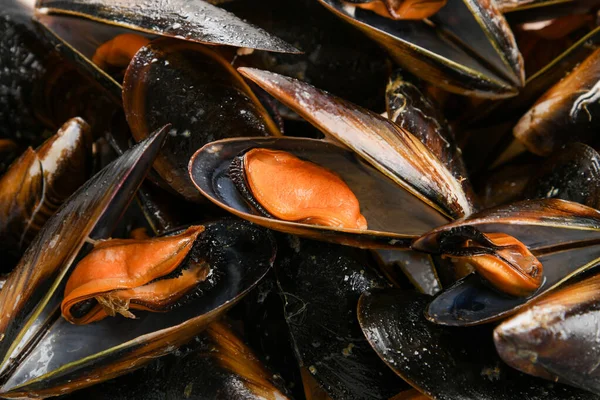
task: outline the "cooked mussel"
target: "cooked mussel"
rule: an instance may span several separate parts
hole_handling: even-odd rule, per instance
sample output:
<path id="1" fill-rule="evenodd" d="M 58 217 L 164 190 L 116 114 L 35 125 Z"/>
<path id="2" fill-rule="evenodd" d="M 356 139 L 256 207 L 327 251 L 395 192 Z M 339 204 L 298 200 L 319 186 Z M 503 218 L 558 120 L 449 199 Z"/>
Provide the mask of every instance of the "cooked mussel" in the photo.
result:
<path id="1" fill-rule="evenodd" d="M 288 152 L 258 148 L 254 148 L 233 160 L 229 170 L 229 175 L 240 192 L 252 206 L 264 216 L 302 223 L 354 229 L 366 229 L 368 223 L 360 211 L 360 207 L 355 195 L 338 175 L 311 162 L 302 160 Z"/>
<path id="2" fill-rule="evenodd" d="M 133 137 L 138 141 L 147 137 L 150 132 L 166 123 L 172 123 L 170 134 L 161 153 L 153 167 L 167 184 L 187 200 L 198 201 L 203 200 L 191 183 L 187 173 L 188 160 L 197 149 L 211 141 L 229 137 L 250 136 L 281 136 L 278 128 L 249 87 L 227 61 L 215 51 L 201 45 L 178 40 L 161 38 L 153 41 L 139 51 L 129 65 L 124 79 L 123 98 L 125 112 Z"/>
<path id="3" fill-rule="evenodd" d="M 544 94 L 529 111 L 525 114 L 514 128 L 513 132 L 515 137 L 525 145 L 529 151 L 541 155 L 548 155 L 562 145 L 575 141 L 580 141 L 595 144 L 597 140 L 595 136 L 598 126 L 596 115 L 599 111 L 598 106 L 599 91 L 598 84 L 600 73 L 600 49 L 597 49 L 590 55 L 565 78 L 559 82 Z"/>
<path id="4" fill-rule="evenodd" d="M 323 132 L 327 137 L 344 145 L 351 149 L 383 174 L 390 178 L 397 184 L 449 217 L 457 218 L 471 214 L 474 210 L 474 200 L 470 192 L 463 187 L 462 180 L 453 175 L 433 152 L 428 148 L 415 135 L 386 118 L 318 89 L 302 81 L 270 72 L 251 68 L 238 68 L 241 74 L 256 83 L 270 94 L 300 115 Z"/>
<path id="5" fill-rule="evenodd" d="M 75 118 L 66 122 L 57 133 L 35 150 L 30 147 L 14 162 L 0 179 L 0 241 L 2 250 L 14 256 L 18 256 L 48 219 L 66 199 L 86 181 L 91 173 L 92 157 L 92 142 L 89 124 L 79 118 Z M 6 270 L 13 266 L 7 266 Z"/>
<path id="6" fill-rule="evenodd" d="M 535 292 L 542 283 L 543 271 L 543 266 L 525 245 L 510 235 L 495 232 L 484 234 L 471 226 L 468 225 L 450 229 L 441 233 L 439 240 L 440 244 L 439 251 L 445 257 L 466 262 L 489 283 L 501 292 L 516 296 L 528 296 Z"/>
<path id="7" fill-rule="evenodd" d="M 356 27 L 383 46 L 401 67 L 436 86 L 448 91 L 467 95 L 491 98 L 500 98 L 513 96 L 517 94 L 524 81 L 523 61 L 508 24 L 493 2 L 476 0 L 451 0 L 427 21 L 395 21 L 369 10 L 365 10 L 343 0 L 319 0 L 326 8 L 345 21 Z M 422 2 L 421 4 L 427 9 L 432 2 Z"/>
<path id="8" fill-rule="evenodd" d="M 514 313 L 526 304 L 547 291 L 554 288 L 571 277 L 595 266 L 600 258 L 600 214 L 597 210 L 572 202 L 555 199 L 525 201 L 485 210 L 462 220 L 455 221 L 444 227 L 440 227 L 416 240 L 412 247 L 418 250 L 433 253 L 439 253 L 444 235 L 457 228 L 468 229 L 474 228 L 486 234 L 500 232 L 515 238 L 524 245 L 528 250 L 543 266 L 543 278 L 539 289 L 527 298 L 507 296 L 489 288 L 489 284 L 481 280 L 480 276 L 469 276 L 448 288 L 433 300 L 427 311 L 428 318 L 437 323 L 463 326 L 491 321 Z"/>
<path id="9" fill-rule="evenodd" d="M 0 293 L 0 325 L 3 334 L 0 349 L 2 358 L 1 389 L 2 397 L 46 397 L 65 393 L 124 374 L 157 357 L 168 353 L 192 338 L 237 301 L 265 275 L 274 260 L 274 241 L 265 230 L 243 221 L 222 220 L 204 224 L 204 231 L 193 227 L 187 234 L 202 242 L 202 257 L 219 278 L 209 285 L 211 289 L 183 304 L 174 312 L 160 314 L 136 310 L 136 319 L 108 318 L 85 325 L 75 325 L 60 317 L 60 304 L 71 264 L 89 251 L 92 244 L 107 237 L 150 167 L 168 131 L 166 127 L 127 152 L 93 178 L 62 207 L 43 228 Z M 189 266 L 205 267 L 203 262 L 197 263 L 192 249 Z M 150 252 L 137 252 L 133 257 L 152 258 Z M 169 280 L 154 281 L 159 287 Z M 95 273 L 102 275 L 102 269 L 91 269 Z M 82 272 L 74 273 L 75 278 L 85 272 L 85 267 Z M 53 357 L 47 357 L 48 351 L 54 353 Z"/>
<path id="10" fill-rule="evenodd" d="M 167 311 L 200 289 L 199 285 L 205 282 L 212 270 L 200 254 L 201 250 L 195 245 L 199 234 L 205 229 L 201 226 L 193 226 L 178 235 L 152 239 L 115 239 L 99 242 L 89 254 L 77 264 L 66 285 L 64 299 L 61 306 L 63 316 L 70 322 L 77 324 L 85 324 L 118 314 L 130 318 L 136 318 L 130 310 Z"/>
<path id="11" fill-rule="evenodd" d="M 359 8 L 372 11 L 382 16 L 396 20 L 409 19 L 423 19 L 429 17 L 434 14 L 445 5 L 447 0 L 424 1 L 422 0 L 342 0 Z"/>
<path id="12" fill-rule="evenodd" d="M 237 138 L 212 142 L 199 149 L 190 161 L 189 170 L 191 180 L 202 194 L 218 206 L 240 217 L 269 228 L 306 237 L 363 247 L 385 247 L 408 248 L 412 240 L 427 229 L 444 223 L 448 220 L 439 212 L 396 184 L 378 171 L 360 160 L 356 154 L 327 141 L 301 138 Z M 353 201 L 353 219 L 358 222 L 362 213 L 370 228 L 364 230 L 348 227 L 314 225 L 266 217 L 257 211 L 236 187 L 230 169 L 235 159 L 254 150 L 263 153 L 270 152 L 292 154 L 296 159 L 311 163 L 336 174 L 335 181 L 344 183 L 344 191 L 358 200 L 357 204 Z M 273 178 L 265 184 L 271 198 L 289 198 L 288 190 L 295 190 L 295 181 L 304 179 L 302 172 L 298 175 L 292 170 L 292 175 L 280 177 L 288 183 L 271 185 Z M 326 215 L 330 219 L 331 210 Z M 359 204 L 361 213 L 357 214 Z M 317 196 L 317 201 L 323 201 Z"/>
<path id="13" fill-rule="evenodd" d="M 593 275 L 588 274 L 538 299 L 517 315 L 499 325 L 494 331 L 494 341 L 499 354 L 507 364 L 521 371 L 537 376 L 566 383 L 600 394 L 600 377 L 597 371 L 599 357 L 598 338 L 600 277 L 596 271 L 590 271 Z"/>

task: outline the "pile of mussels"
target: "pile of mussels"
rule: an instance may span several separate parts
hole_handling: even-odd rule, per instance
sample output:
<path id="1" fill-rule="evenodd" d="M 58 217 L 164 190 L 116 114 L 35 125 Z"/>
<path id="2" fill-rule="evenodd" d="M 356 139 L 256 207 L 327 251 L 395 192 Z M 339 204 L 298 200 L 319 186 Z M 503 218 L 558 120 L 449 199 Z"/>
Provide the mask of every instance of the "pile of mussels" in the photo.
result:
<path id="1" fill-rule="evenodd" d="M 129 399 L 330 399 L 567 400 L 600 399 L 600 271 L 600 135 L 600 0 L 36 0 L 0 0 L 0 398 Z"/>

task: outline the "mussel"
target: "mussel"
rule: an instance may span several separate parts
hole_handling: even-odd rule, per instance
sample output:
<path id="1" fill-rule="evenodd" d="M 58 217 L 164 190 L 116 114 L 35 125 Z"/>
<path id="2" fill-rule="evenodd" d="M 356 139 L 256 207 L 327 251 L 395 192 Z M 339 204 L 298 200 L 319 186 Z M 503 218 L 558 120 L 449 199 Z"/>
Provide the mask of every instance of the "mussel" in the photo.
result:
<path id="1" fill-rule="evenodd" d="M 545 93 L 521 119 L 514 128 L 514 136 L 527 147 L 529 151 L 541 155 L 547 155 L 570 141 L 583 141 L 594 142 L 594 134 L 598 127 L 597 122 L 599 89 L 597 84 L 599 79 L 600 48 L 591 54 L 566 77 Z"/>
<path id="2" fill-rule="evenodd" d="M 446 4 L 446 0 L 429 1 L 411 0 L 343 0 L 356 7 L 372 11 L 382 16 L 396 20 L 409 19 L 423 19 L 431 16 Z"/>
<path id="3" fill-rule="evenodd" d="M 239 191 L 254 208 L 266 217 L 273 217 L 288 221 L 318 225 L 356 229 L 366 229 L 367 221 L 360 211 L 360 206 L 356 197 L 341 178 L 334 173 L 309 161 L 304 161 L 288 152 L 258 148 L 254 148 L 233 160 L 229 169 L 229 174 Z"/>
<path id="4" fill-rule="evenodd" d="M 526 373 L 555 381 L 562 381 L 600 395 L 600 380 L 597 373 L 598 357 L 598 291 L 600 283 L 600 275 L 596 272 L 578 279 L 538 299 L 518 314 L 498 326 L 494 331 L 494 341 L 499 354 L 507 364 Z"/>
<path id="5" fill-rule="evenodd" d="M 118 314 L 130 318 L 136 318 L 130 310 L 167 311 L 197 291 L 200 284 L 206 282 L 210 274 L 214 272 L 203 258 L 199 246 L 194 246 L 198 237 L 205 229 L 201 226 L 193 226 L 178 235 L 146 240 L 142 239 L 113 239 L 98 243 L 90 253 L 78 263 L 66 284 L 64 297 L 61 307 L 63 316 L 70 322 L 77 324 L 91 323 Z M 208 286 L 214 284 L 215 276 Z"/>
<path id="6" fill-rule="evenodd" d="M 532 294 L 540 287 L 543 277 L 543 266 L 525 245 L 509 234 L 494 232 L 484 234 L 471 226 L 467 225 L 443 231 L 439 236 L 439 253 L 446 257 L 466 262 L 491 285 L 500 291 L 515 296 L 527 296 Z M 418 242 L 412 248 L 420 249 Z"/>
<path id="7" fill-rule="evenodd" d="M 86 181 L 91 173 L 92 157 L 92 139 L 89 125 L 79 117 L 66 122 L 57 133 L 35 150 L 30 147 L 16 160 L 0 178 L 0 239 L 2 250 L 13 256 L 19 256 L 48 219 L 66 199 Z M 2 270 L 7 271 L 12 268 L 11 262 L 5 260 L 6 265 Z"/>

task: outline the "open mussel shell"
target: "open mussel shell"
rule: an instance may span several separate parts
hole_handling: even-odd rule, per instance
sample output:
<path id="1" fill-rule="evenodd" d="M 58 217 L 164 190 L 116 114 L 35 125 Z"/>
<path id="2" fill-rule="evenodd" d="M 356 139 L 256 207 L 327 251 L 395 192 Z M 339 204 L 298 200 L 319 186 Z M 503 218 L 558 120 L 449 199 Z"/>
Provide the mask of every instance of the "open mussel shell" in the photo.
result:
<path id="1" fill-rule="evenodd" d="M 426 229 L 448 222 L 442 215 L 363 162 L 353 153 L 331 143 L 320 140 L 300 138 L 240 138 L 222 140 L 207 144 L 194 155 L 189 166 L 190 177 L 200 192 L 215 204 L 236 215 L 260 225 L 276 230 L 301 236 L 361 247 L 390 247 L 407 248 L 412 240 Z M 320 226 L 286 221 L 260 216 L 238 191 L 228 172 L 233 159 L 253 148 L 280 150 L 288 152 L 304 160 L 310 161 L 339 175 L 357 198 L 369 228 L 365 230 Z"/>
<path id="2" fill-rule="evenodd" d="M 208 142 L 229 137 L 250 136 L 267 136 L 280 135 L 278 128 L 245 82 L 229 63 L 214 51 L 196 43 L 161 38 L 140 49 L 131 62 L 125 76 L 123 92 L 123 100 L 126 116 L 134 138 L 140 141 L 157 127 L 171 122 L 170 134 L 154 165 L 155 169 L 167 184 L 188 200 L 198 201 L 202 199 L 191 183 L 187 171 L 188 161 L 195 151 Z"/>
<path id="3" fill-rule="evenodd" d="M 69 14 L 109 24 L 158 35 L 180 38 L 197 42 L 248 48 L 279 52 L 298 52 L 294 47 L 260 29 L 245 22 L 228 12 L 207 2 L 200 0 L 172 0 L 166 1 L 154 0 L 137 4 L 128 0 L 40 0 L 37 6 L 40 10 L 48 13 Z"/>
<path id="4" fill-rule="evenodd" d="M 492 290 L 476 275 L 469 276 L 447 289 L 432 301 L 427 310 L 427 317 L 436 323 L 463 326 L 487 322 L 512 314 L 536 297 L 555 287 L 570 277 L 595 266 L 600 258 L 600 211 L 569 201 L 554 199 L 524 201 L 483 211 L 466 219 L 453 222 L 444 227 L 438 228 L 415 241 L 412 247 L 418 250 L 435 253 L 439 247 L 440 232 L 459 226 L 471 226 L 483 232 L 501 232 L 514 237 L 527 246 L 532 253 L 540 261 L 544 268 L 543 282 L 538 290 L 528 298 L 511 297 Z"/>
<path id="5" fill-rule="evenodd" d="M 290 235 L 281 240 L 275 269 L 280 293 L 284 303 L 284 314 L 300 366 L 307 369 L 333 400 L 386 399 L 406 389 L 408 385 L 392 373 L 379 359 L 361 332 L 356 316 L 356 307 L 361 293 L 371 289 L 387 287 L 387 282 L 375 272 L 368 260 L 366 252 L 348 247 L 305 240 Z"/>
<path id="6" fill-rule="evenodd" d="M 66 398 L 72 400 L 85 398 L 91 400 L 102 399 L 121 400 L 174 399 L 207 400 L 220 399 L 237 399 L 242 400 L 275 399 L 284 400 L 288 399 L 285 389 L 281 388 L 281 379 L 268 370 L 261 361 L 227 322 L 217 322 L 209 324 L 207 329 L 188 344 L 176 350 L 174 354 L 156 359 L 143 368 L 127 375 L 76 393 Z"/>
<path id="7" fill-rule="evenodd" d="M 494 331 L 494 341 L 499 354 L 507 364 L 521 371 L 544 378 L 570 384 L 600 395 L 600 375 L 597 368 L 600 355 L 598 344 L 598 326 L 600 322 L 600 276 L 596 271 L 592 271 L 595 275 L 588 274 L 540 298 L 515 316 L 499 325 Z"/>
<path id="8" fill-rule="evenodd" d="M 555 383 L 532 377 L 507 367 L 496 353 L 492 339 L 492 327 L 455 328 L 439 326 L 426 320 L 422 312 L 431 298 L 428 296 L 398 289 L 365 292 L 361 297 L 358 306 L 358 318 L 363 332 L 380 357 L 398 374 L 416 388 L 430 398 L 438 400 L 470 399 L 475 400 L 577 400 L 598 399 L 595 395 Z"/>
<path id="9" fill-rule="evenodd" d="M 71 265 L 84 245 L 88 237 L 101 238 L 108 236 L 114 227 L 117 220 L 133 196 L 135 191 L 145 176 L 161 146 L 168 129 L 163 129 L 127 152 L 97 174 L 83 186 L 49 219 L 28 248 L 0 293 L 0 359 L 0 378 L 4 383 L 18 365 L 18 360 L 31 349 L 31 345 L 39 340 L 45 329 L 50 317 L 55 313 L 59 302 L 52 299 Z"/>
<path id="10" fill-rule="evenodd" d="M 524 198 L 555 198 L 573 201 L 600 210 L 600 155 L 592 148 L 582 143 L 571 143 L 555 151 L 550 157 L 543 161 L 535 174 L 531 177 L 523 194 Z"/>
<path id="11" fill-rule="evenodd" d="M 361 9 L 339 0 L 319 0 L 325 7 L 344 20 L 355 26 L 387 49 L 393 59 L 401 66 L 417 76 L 449 91 L 474 96 L 493 98 L 515 96 L 524 81 L 523 63 L 511 31 L 503 17 L 492 3 L 474 0 L 451 0 L 432 18 L 433 24 L 422 21 L 393 21 L 370 11 Z M 462 42 L 461 46 L 455 43 Z"/>
<path id="12" fill-rule="evenodd" d="M 348 147 L 397 184 L 449 217 L 457 218 L 471 214 L 474 208 L 474 199 L 464 191 L 462 184 L 426 146 L 414 135 L 387 119 L 370 111 L 320 90 L 302 81 L 274 73 L 252 68 L 238 68 L 241 74 L 251 80 L 323 132 L 326 136 Z"/>
<path id="13" fill-rule="evenodd" d="M 63 318 L 57 318 L 49 322 L 47 331 L 34 348 L 23 358 L 2 387 L 4 397 L 21 397 L 34 394 L 44 396 L 50 396 L 84 387 L 124 374 L 156 357 L 169 353 L 192 338 L 240 299 L 267 273 L 275 258 L 275 243 L 268 231 L 244 221 L 234 220 L 222 220 L 204 224 L 205 230 L 199 236 L 194 246 L 206 247 L 206 261 L 214 272 L 216 283 L 199 297 L 192 299 L 168 313 L 136 312 L 136 319 L 108 318 L 89 325 L 72 325 Z M 51 358 L 47 358 L 48 350 L 55 355 Z"/>

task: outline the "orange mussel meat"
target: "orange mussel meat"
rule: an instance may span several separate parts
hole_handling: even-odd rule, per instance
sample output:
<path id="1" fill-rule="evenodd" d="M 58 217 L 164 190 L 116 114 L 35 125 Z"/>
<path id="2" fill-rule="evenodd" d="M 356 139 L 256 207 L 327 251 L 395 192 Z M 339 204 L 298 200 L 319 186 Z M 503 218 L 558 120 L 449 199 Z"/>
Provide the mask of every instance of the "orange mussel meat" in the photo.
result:
<path id="1" fill-rule="evenodd" d="M 542 264 L 530 251 L 525 245 L 512 236 L 502 233 L 486 233 L 485 237 L 497 247 L 492 252 L 460 256 L 454 255 L 449 256 L 466 262 L 494 287 L 500 291 L 515 296 L 527 296 L 533 294 L 540 286 L 542 282 L 543 270 Z M 477 247 L 470 239 L 463 244 L 465 249 Z"/>
<path id="2" fill-rule="evenodd" d="M 427 18 L 433 15 L 437 12 L 445 5 L 447 0 L 360 0 L 346 0 L 344 1 L 354 6 L 372 11 L 384 17 L 396 20 L 406 20 L 404 19 L 417 20 Z"/>
<path id="3" fill-rule="evenodd" d="M 198 236 L 205 229 L 201 226 L 192 226 L 179 235 L 142 240 L 138 239 L 112 239 L 101 242 L 85 257 L 77 265 L 67 283 L 61 309 L 63 316 L 70 322 L 76 324 L 85 324 L 118 314 L 131 318 L 136 318 L 130 309 L 153 311 L 167 311 L 182 298 L 192 292 L 199 283 L 205 281 L 211 270 L 207 263 L 187 258 Z"/>
<path id="4" fill-rule="evenodd" d="M 230 168 L 230 175 L 239 190 L 254 207 L 264 215 L 287 221 L 351 229 L 367 229 L 367 221 L 360 211 L 359 201 L 345 182 L 336 174 L 312 162 L 302 160 L 288 152 L 256 148 L 235 159 Z"/>

